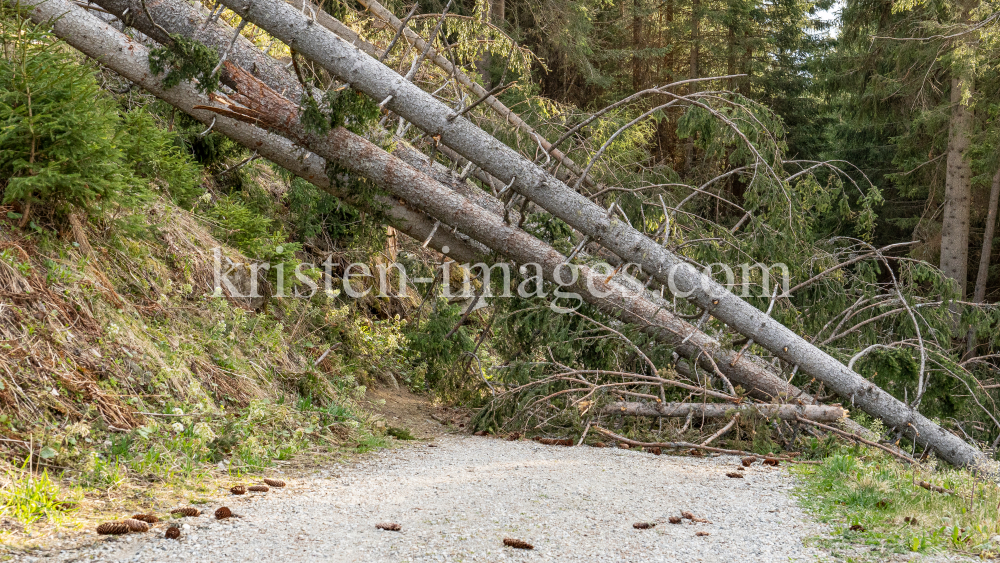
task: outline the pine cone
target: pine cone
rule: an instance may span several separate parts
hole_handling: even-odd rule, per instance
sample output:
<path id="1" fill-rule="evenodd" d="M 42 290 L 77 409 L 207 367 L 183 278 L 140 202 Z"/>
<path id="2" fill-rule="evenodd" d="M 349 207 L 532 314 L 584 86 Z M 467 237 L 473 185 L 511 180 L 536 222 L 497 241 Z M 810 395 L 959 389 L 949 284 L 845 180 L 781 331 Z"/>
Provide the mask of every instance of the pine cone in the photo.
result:
<path id="1" fill-rule="evenodd" d="M 150 524 L 154 524 L 159 522 L 159 518 L 155 515 L 150 513 L 151 514 L 136 514 L 132 516 L 132 519 L 141 521 Z"/>
<path id="2" fill-rule="evenodd" d="M 633 524 L 633 528 L 642 530 L 646 529 L 650 529 L 654 527 L 655 527 L 655 523 L 642 522 L 638 522 Z"/>
<path id="3" fill-rule="evenodd" d="M 165 535 L 166 539 L 179 539 L 181 534 L 180 529 L 181 528 L 174 526 L 167 528 Z"/>
<path id="4" fill-rule="evenodd" d="M 232 511 L 227 507 L 221 507 L 215 511 L 215 517 L 220 520 L 232 517 L 233 515 Z"/>
<path id="5" fill-rule="evenodd" d="M 660 447 L 649 447 L 645 448 L 645 450 L 650 453 L 654 455 L 661 455 L 662 451 Z"/>
<path id="6" fill-rule="evenodd" d="M 97 526 L 97 533 L 101 535 L 121 535 L 129 533 L 129 526 L 122 522 L 106 522 Z"/>
<path id="7" fill-rule="evenodd" d="M 400 531 L 401 529 L 400 524 L 391 522 L 382 522 L 375 525 L 375 528 L 390 531 Z"/>
<path id="8" fill-rule="evenodd" d="M 135 532 L 149 532 L 149 524 L 143 521 L 131 518 L 121 521 L 128 527 L 130 531 Z"/>
<path id="9" fill-rule="evenodd" d="M 286 486 L 285 482 L 281 480 L 266 478 L 262 480 L 268 485 L 272 487 L 280 488 Z"/>
<path id="10" fill-rule="evenodd" d="M 748 456 L 750 457 L 745 457 L 741 459 L 742 464 L 744 467 L 748 467 L 756 461 L 758 459 L 754 456 Z"/>
<path id="11" fill-rule="evenodd" d="M 195 508 L 189 507 L 184 507 L 171 510 L 171 514 L 178 514 L 184 517 L 196 517 L 200 516 L 201 512 L 200 510 Z"/>
<path id="12" fill-rule="evenodd" d="M 848 528 L 852 531 L 856 531 L 865 532 L 866 530 L 867 529 L 863 526 L 859 524 L 855 524 Z"/>
<path id="13" fill-rule="evenodd" d="M 503 541 L 504 545 L 514 548 L 521 549 L 525 549 L 530 550 L 534 548 L 534 546 L 522 540 L 510 538 L 505 538 Z"/>
<path id="14" fill-rule="evenodd" d="M 606 448 L 607 444 L 601 441 L 598 441 L 591 445 L 594 447 L 601 448 Z"/>
<path id="15" fill-rule="evenodd" d="M 765 465 L 774 466 L 774 467 L 779 466 L 779 460 L 772 458 L 765 458 L 762 463 Z"/>
<path id="16" fill-rule="evenodd" d="M 561 439 L 543 438 L 539 438 L 538 442 L 545 445 L 573 446 L 574 442 L 570 439 Z"/>
<path id="17" fill-rule="evenodd" d="M 515 441 L 520 439 L 521 435 L 519 432 L 514 432 L 508 436 L 507 440 L 510 441 Z"/>
<path id="18" fill-rule="evenodd" d="M 252 492 L 268 492 L 270 488 L 266 485 L 253 485 L 246 489 Z"/>
<path id="19" fill-rule="evenodd" d="M 683 520 L 679 517 L 675 516 L 672 516 L 668 518 L 668 519 L 671 524 L 680 524 Z"/>
<path id="20" fill-rule="evenodd" d="M 692 513 L 691 513 L 687 511 L 682 511 L 681 513 L 681 517 L 687 519 L 693 520 L 695 518 Z"/>
<path id="21" fill-rule="evenodd" d="M 740 478 L 740 479 L 744 478 L 743 474 L 738 472 L 729 472 L 725 474 L 727 475 L 726 476 L 730 478 Z"/>
<path id="22" fill-rule="evenodd" d="M 235 495 L 241 495 L 246 494 L 247 490 L 246 486 L 242 485 L 236 485 L 236 486 L 231 487 L 230 492 Z"/>
<path id="23" fill-rule="evenodd" d="M 709 536 L 710 534 L 709 532 L 703 531 L 698 531 L 697 533 L 696 531 L 696 536 L 700 536 L 698 537 L 705 536 Z"/>

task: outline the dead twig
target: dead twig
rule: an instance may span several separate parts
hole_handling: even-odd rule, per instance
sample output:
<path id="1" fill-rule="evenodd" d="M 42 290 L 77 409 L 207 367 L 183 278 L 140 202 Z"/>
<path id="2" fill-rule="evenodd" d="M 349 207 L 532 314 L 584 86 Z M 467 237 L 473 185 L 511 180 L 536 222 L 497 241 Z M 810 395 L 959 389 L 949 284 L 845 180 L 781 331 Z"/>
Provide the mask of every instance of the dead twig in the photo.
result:
<path id="1" fill-rule="evenodd" d="M 838 429 L 837 428 L 796 416 L 796 420 L 801 423 L 806 423 L 842 436 L 883 450 L 901 460 L 914 465 L 916 462 L 913 458 L 895 451 L 887 446 L 863 438 L 855 434 Z"/>

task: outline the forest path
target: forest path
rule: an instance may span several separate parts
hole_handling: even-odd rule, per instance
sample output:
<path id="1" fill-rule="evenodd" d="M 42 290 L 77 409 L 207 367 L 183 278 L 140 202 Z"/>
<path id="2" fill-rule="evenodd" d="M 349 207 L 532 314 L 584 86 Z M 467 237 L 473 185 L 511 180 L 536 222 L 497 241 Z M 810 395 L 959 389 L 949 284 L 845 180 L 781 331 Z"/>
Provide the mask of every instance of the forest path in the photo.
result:
<path id="1" fill-rule="evenodd" d="M 737 457 L 679 457 L 608 448 L 546 446 L 530 441 L 509 441 L 464 435 L 445 435 L 426 443 L 375 452 L 348 466 L 338 466 L 264 494 L 227 498 L 225 504 L 242 517 L 219 521 L 207 515 L 187 520 L 180 541 L 163 538 L 162 523 L 152 533 L 105 540 L 79 551 L 65 552 L 42 561 L 266 561 L 295 562 L 456 561 L 781 561 L 828 560 L 826 553 L 803 545 L 803 540 L 824 530 L 805 516 L 790 494 L 794 481 L 784 470 L 752 465 L 741 479 L 725 477 L 740 465 Z M 669 524 L 666 519 L 687 511 L 712 523 Z M 533 543 L 532 551 L 502 546 L 505 536 Z M 399 522 L 401 532 L 377 530 L 378 522 Z M 634 522 L 657 522 L 654 529 L 634 530 Z"/>

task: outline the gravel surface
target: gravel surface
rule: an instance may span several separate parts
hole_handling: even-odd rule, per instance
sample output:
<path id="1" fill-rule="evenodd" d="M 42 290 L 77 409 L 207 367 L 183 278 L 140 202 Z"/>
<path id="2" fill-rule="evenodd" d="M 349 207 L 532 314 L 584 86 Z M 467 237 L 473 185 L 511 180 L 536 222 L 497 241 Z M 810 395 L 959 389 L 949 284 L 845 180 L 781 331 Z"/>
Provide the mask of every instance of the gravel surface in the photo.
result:
<path id="1" fill-rule="evenodd" d="M 106 539 L 83 550 L 53 554 L 58 561 L 279 561 L 286 563 L 313 561 L 494 561 L 517 560 L 574 561 L 813 561 L 829 559 L 821 550 L 804 547 L 803 538 L 823 533 L 823 528 L 806 517 L 791 498 L 792 479 L 781 469 L 752 465 L 741 479 L 725 477 L 740 464 L 736 457 L 678 457 L 607 448 L 545 446 L 529 441 L 512 442 L 467 436 L 438 437 L 433 448 L 423 444 L 375 453 L 352 465 L 337 468 L 313 478 L 295 480 L 285 489 L 227 499 L 225 504 L 242 517 L 218 522 L 210 515 L 219 503 L 198 518 L 186 518 L 181 540 L 163 539 L 164 524 L 157 525 L 153 532 Z M 685 510 L 712 523 L 668 524 L 669 516 L 679 516 Z M 502 546 L 505 536 L 534 544 L 532 552 Z M 379 522 L 400 523 L 401 532 L 376 530 Z M 655 529 L 639 530 L 633 528 L 635 522 L 656 522 Z"/>

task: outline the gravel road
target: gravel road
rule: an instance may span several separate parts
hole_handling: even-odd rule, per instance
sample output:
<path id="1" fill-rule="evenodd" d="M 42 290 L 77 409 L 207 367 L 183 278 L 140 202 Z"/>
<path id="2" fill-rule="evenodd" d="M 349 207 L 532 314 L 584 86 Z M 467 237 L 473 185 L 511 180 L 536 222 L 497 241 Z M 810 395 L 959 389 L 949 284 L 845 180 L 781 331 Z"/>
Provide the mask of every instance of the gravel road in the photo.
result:
<path id="1" fill-rule="evenodd" d="M 164 539 L 162 523 L 149 533 L 110 538 L 82 550 L 61 553 L 42 561 L 279 561 L 283 563 L 322 561 L 367 562 L 396 561 L 635 561 L 706 562 L 827 560 L 824 552 L 803 546 L 803 538 L 823 533 L 822 527 L 808 519 L 790 496 L 792 481 L 784 470 L 752 465 L 741 479 L 725 477 L 739 465 L 737 457 L 678 457 L 607 448 L 545 446 L 529 441 L 514 442 L 467 436 L 447 436 L 436 439 L 432 448 L 422 444 L 370 454 L 359 462 L 291 483 L 285 490 L 226 499 L 226 505 L 243 518 L 218 521 L 209 516 L 187 519 L 181 540 Z M 669 524 L 667 519 L 685 510 L 712 523 Z M 532 552 L 502 546 L 505 536 L 533 543 Z M 376 530 L 376 522 L 399 522 L 401 532 Z M 657 522 L 652 530 L 633 530 L 634 522 Z"/>

